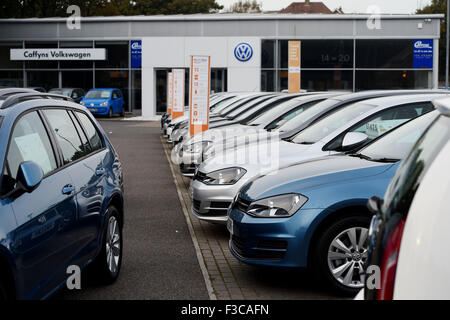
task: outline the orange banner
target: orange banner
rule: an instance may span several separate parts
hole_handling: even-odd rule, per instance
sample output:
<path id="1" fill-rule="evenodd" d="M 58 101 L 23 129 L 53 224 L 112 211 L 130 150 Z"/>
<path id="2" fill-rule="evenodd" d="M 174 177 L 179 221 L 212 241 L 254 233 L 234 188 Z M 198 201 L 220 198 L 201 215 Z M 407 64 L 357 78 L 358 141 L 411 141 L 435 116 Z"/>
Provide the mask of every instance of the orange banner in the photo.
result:
<path id="1" fill-rule="evenodd" d="M 175 119 L 184 115 L 184 110 L 185 92 L 184 88 L 185 88 L 185 69 L 172 69 L 172 88 L 173 92 L 172 97 L 172 119 Z"/>
<path id="2" fill-rule="evenodd" d="M 301 89 L 301 76 L 300 72 L 301 66 L 301 41 L 289 41 L 288 48 L 289 69 L 288 78 L 288 85 L 289 93 L 299 93 Z"/>
<path id="3" fill-rule="evenodd" d="M 169 71 L 167 78 L 167 114 L 169 114 L 169 116 L 172 112 L 173 96 L 173 74 L 170 72 Z"/>
<path id="4" fill-rule="evenodd" d="M 209 120 L 209 105 L 210 83 L 210 56 L 191 56 L 190 81 L 190 135 L 192 136 L 198 133 L 208 130 Z"/>

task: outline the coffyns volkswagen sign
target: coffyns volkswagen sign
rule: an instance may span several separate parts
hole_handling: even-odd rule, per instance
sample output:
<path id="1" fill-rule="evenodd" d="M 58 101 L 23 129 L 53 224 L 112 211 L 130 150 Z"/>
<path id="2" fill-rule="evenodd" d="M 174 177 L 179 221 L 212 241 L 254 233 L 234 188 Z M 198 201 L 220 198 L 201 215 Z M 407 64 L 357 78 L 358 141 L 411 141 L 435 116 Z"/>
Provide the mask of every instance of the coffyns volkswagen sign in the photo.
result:
<path id="1" fill-rule="evenodd" d="M 106 49 L 102 48 L 95 49 L 91 48 L 81 48 L 59 49 L 36 49 L 10 49 L 10 60 L 35 60 L 39 61 L 50 60 L 106 60 Z"/>

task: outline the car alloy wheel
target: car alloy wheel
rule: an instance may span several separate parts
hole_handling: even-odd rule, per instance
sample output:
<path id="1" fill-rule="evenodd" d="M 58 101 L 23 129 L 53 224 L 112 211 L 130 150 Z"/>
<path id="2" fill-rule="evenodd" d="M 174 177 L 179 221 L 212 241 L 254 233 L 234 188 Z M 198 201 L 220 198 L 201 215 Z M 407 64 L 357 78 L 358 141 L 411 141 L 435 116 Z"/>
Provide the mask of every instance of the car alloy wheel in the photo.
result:
<path id="1" fill-rule="evenodd" d="M 368 229 L 363 227 L 352 227 L 343 231 L 334 238 L 329 247 L 327 257 L 329 270 L 335 279 L 346 287 L 355 288 L 361 288 L 364 284 L 364 267 L 368 254 Z"/>
<path id="2" fill-rule="evenodd" d="M 106 239 L 106 256 L 108 268 L 111 274 L 115 274 L 117 271 L 121 253 L 119 224 L 115 216 L 110 216 L 108 223 Z"/>

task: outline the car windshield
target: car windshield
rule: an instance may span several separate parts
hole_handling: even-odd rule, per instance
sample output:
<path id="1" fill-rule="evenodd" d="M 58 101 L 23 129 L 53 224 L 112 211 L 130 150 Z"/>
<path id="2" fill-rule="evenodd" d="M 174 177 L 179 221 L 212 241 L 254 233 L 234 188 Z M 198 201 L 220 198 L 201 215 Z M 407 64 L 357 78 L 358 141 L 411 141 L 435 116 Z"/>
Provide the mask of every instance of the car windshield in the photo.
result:
<path id="1" fill-rule="evenodd" d="M 305 123 L 319 114 L 327 110 L 331 107 L 341 102 L 335 99 L 328 99 L 315 105 L 314 108 L 311 108 L 300 114 L 302 115 L 297 116 L 286 122 L 278 127 L 278 131 L 282 132 L 286 132 L 297 129 Z"/>
<path id="2" fill-rule="evenodd" d="M 269 122 L 275 118 L 279 116 L 293 108 L 301 104 L 301 101 L 299 101 L 295 99 L 290 99 L 290 100 L 282 102 L 269 110 L 246 122 L 245 124 L 251 126 L 257 126 L 261 124 L 265 124 Z"/>
<path id="3" fill-rule="evenodd" d="M 425 130 L 438 115 L 438 111 L 433 111 L 408 122 L 382 137 L 376 140 L 368 146 L 359 151 L 356 155 L 361 155 L 365 158 L 375 161 L 380 160 L 392 160 L 392 161 L 404 159 L 413 146 Z"/>
<path id="4" fill-rule="evenodd" d="M 92 90 L 88 92 L 85 97 L 89 99 L 109 99 L 111 94 L 111 91 L 105 90 Z"/>
<path id="5" fill-rule="evenodd" d="M 231 95 L 230 97 L 226 97 L 222 99 L 220 99 L 220 97 L 216 99 L 212 102 L 210 110 L 212 111 L 217 108 L 218 108 L 223 105 L 224 105 L 232 99 L 234 98 Z"/>
<path id="6" fill-rule="evenodd" d="M 70 97 L 72 92 L 72 90 L 70 89 L 53 89 L 49 90 L 49 93 L 56 94 L 64 95 L 65 96 Z"/>
<path id="7" fill-rule="evenodd" d="M 291 141 L 295 143 L 302 144 L 312 144 L 317 142 L 352 120 L 365 113 L 376 106 L 364 103 L 355 103 L 355 104 L 348 106 L 343 109 L 340 109 L 334 112 L 322 119 L 313 124 L 292 138 Z"/>
<path id="8" fill-rule="evenodd" d="M 268 124 L 264 129 L 269 130 L 267 131 L 276 130 L 281 126 L 290 120 L 296 117 L 302 113 L 306 111 L 312 106 L 324 100 L 316 100 L 314 101 L 310 101 L 302 104 L 293 109 L 279 117 L 275 120 Z"/>
<path id="9" fill-rule="evenodd" d="M 234 110 L 227 115 L 227 118 L 232 119 L 239 118 L 243 115 L 241 114 L 247 113 L 260 104 L 270 98 L 271 97 L 265 96 L 257 98 L 253 98 L 249 101 L 243 105 Z"/>
<path id="10" fill-rule="evenodd" d="M 386 218 L 396 212 L 407 212 L 414 198 L 415 193 L 419 186 L 422 179 L 429 167 L 440 151 L 450 138 L 450 117 L 440 116 L 429 127 L 424 135 L 422 135 L 398 169 L 389 186 L 385 194 L 383 208 L 386 208 L 383 213 Z"/>
<path id="11" fill-rule="evenodd" d="M 231 101 L 228 102 L 227 105 L 222 108 L 218 114 L 223 117 L 230 113 L 232 111 L 236 108 L 245 103 L 251 98 L 236 98 Z"/>

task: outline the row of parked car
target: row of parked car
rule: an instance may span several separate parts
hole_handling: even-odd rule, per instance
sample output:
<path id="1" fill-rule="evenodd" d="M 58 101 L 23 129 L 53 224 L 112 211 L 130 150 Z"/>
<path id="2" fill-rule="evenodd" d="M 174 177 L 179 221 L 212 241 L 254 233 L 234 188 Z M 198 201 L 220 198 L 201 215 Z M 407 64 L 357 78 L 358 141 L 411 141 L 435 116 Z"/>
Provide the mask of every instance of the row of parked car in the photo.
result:
<path id="1" fill-rule="evenodd" d="M 310 269 L 322 283 L 343 294 L 373 299 L 434 298 L 450 298 L 447 290 L 450 280 L 446 268 L 450 258 L 445 244 L 450 237 L 448 232 L 449 206 L 445 197 L 450 192 L 450 97 L 447 90 L 387 90 L 354 93 L 340 92 L 315 92 L 295 94 L 277 93 L 222 93 L 211 96 L 209 130 L 190 136 L 188 115 L 174 119 L 166 113 L 161 120 L 162 132 L 174 146 L 171 157 L 182 175 L 193 177 L 189 189 L 192 200 L 191 214 L 200 220 L 226 225 L 230 234 L 229 248 L 234 257 L 245 263 L 264 266 Z M 368 284 L 371 275 L 375 277 L 375 285 Z"/>
<path id="2" fill-rule="evenodd" d="M 116 88 L 99 88 L 91 89 L 86 92 L 80 88 L 53 88 L 47 91 L 50 94 L 54 94 L 63 95 L 72 99 L 72 101 L 80 104 L 86 107 L 93 115 L 108 116 L 110 119 L 114 114 L 118 114 L 123 117 L 125 112 L 125 101 L 121 90 Z M 46 92 L 45 88 L 39 87 L 28 88 L 42 93 Z"/>
<path id="3" fill-rule="evenodd" d="M 90 273 L 104 284 L 110 284 L 119 277 L 122 258 L 122 230 L 124 219 L 122 167 L 117 153 L 106 134 L 88 110 L 65 95 L 39 92 L 24 88 L 0 89 L 0 300 L 19 299 L 40 299 L 48 297 L 65 285 L 67 277 L 80 269 Z"/>

